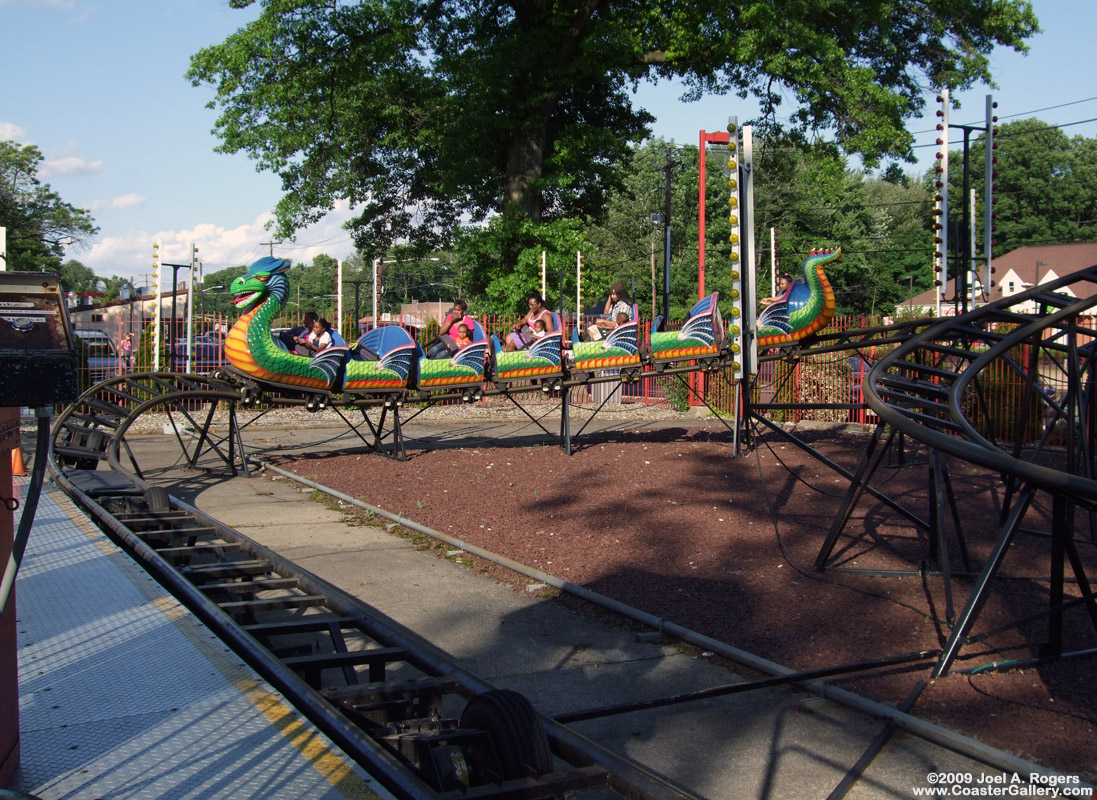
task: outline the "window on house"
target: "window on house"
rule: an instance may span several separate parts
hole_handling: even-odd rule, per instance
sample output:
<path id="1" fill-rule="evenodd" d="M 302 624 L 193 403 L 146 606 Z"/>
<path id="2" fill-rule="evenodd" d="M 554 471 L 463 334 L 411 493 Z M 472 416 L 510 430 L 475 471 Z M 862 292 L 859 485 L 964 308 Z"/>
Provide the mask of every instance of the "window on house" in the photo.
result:
<path id="1" fill-rule="evenodd" d="M 91 321 L 100 323 L 105 322 L 105 316 L 102 314 L 91 314 Z"/>
<path id="2" fill-rule="evenodd" d="M 1011 281 L 1008 284 L 1008 293 L 1010 294 L 1015 293 L 1015 282 Z"/>

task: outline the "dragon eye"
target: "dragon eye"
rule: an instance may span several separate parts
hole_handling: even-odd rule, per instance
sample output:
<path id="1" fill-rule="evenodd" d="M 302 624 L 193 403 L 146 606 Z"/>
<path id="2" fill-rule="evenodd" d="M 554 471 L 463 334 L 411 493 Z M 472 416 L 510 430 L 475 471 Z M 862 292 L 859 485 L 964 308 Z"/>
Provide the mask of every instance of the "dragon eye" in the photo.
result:
<path id="1" fill-rule="evenodd" d="M 256 276 L 259 281 L 264 283 L 268 281 L 269 280 L 269 276 L 259 275 L 260 276 Z"/>

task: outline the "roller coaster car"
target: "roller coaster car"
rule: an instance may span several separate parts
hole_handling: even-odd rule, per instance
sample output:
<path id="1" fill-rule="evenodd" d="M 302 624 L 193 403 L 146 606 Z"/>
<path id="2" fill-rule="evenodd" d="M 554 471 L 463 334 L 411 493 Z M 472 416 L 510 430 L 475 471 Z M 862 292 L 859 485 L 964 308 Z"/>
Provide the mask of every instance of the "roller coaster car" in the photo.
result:
<path id="1" fill-rule="evenodd" d="M 650 338 L 650 358 L 658 372 L 678 361 L 695 360 L 700 364 L 715 363 L 719 360 L 725 337 L 723 324 L 718 306 L 718 291 L 697 302 L 691 309 L 686 321 L 679 331 L 662 331 L 663 317 L 658 315 L 653 321 Z"/>
<path id="2" fill-rule="evenodd" d="M 404 391 L 415 384 L 420 358 L 423 354 L 422 348 L 416 343 L 407 330 L 397 325 L 387 325 L 374 328 L 360 337 L 350 351 L 341 390 L 346 394 L 361 395 L 402 395 Z"/>
<path id="3" fill-rule="evenodd" d="M 420 394 L 424 398 L 435 392 L 448 392 L 461 391 L 463 400 L 470 401 L 478 399 L 482 394 L 481 388 L 486 379 L 486 371 L 489 347 L 491 343 L 480 324 L 474 320 L 469 334 L 473 344 L 459 350 L 453 355 L 438 359 L 432 359 L 422 355 L 418 360 L 418 380 L 417 384 Z"/>
<path id="4" fill-rule="evenodd" d="M 620 369 L 624 372 L 631 372 L 630 367 L 639 367 L 641 363 L 638 329 L 639 319 L 638 307 L 633 304 L 629 321 L 607 332 L 603 340 L 584 342 L 579 340 L 579 331 L 577 326 L 572 333 L 572 356 L 571 373 L 573 377 L 581 377 L 585 373 L 605 369 Z"/>
<path id="5" fill-rule="evenodd" d="M 525 349 L 512 352 L 504 352 L 497 336 L 493 334 L 491 338 L 491 357 L 492 369 L 496 385 L 501 388 L 517 381 L 540 381 L 545 391 L 563 384 L 563 325 L 560 317 L 556 312 L 551 312 L 554 324 L 554 331 L 536 340 Z"/>
<path id="6" fill-rule="evenodd" d="M 783 294 L 777 297 L 759 316 L 756 328 L 757 346 L 761 349 L 779 349 L 791 357 L 795 356 L 797 348 L 803 346 L 828 325 L 835 312 L 835 294 L 824 272 L 825 265 L 835 262 L 841 257 L 841 248 L 836 248 L 829 250 L 812 250 L 802 266 L 803 277 L 798 277 Z"/>

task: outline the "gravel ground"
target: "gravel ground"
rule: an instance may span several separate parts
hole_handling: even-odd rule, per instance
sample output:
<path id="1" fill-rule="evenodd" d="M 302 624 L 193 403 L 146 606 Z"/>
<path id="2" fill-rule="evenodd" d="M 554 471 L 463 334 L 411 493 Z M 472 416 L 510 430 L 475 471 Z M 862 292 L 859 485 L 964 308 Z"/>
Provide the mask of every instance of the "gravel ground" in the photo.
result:
<path id="1" fill-rule="evenodd" d="M 527 420 L 527 416 L 508 402 L 495 401 L 489 404 L 456 404 L 430 407 L 416 416 L 416 421 L 428 423 L 458 423 Z M 264 413 L 238 409 L 237 417 L 241 425 L 257 428 L 345 427 L 345 423 L 330 409 L 314 413 L 301 408 L 280 408 Z M 605 405 L 598 414 L 601 420 L 610 420 L 618 418 L 639 421 L 686 422 L 697 418 L 694 412 L 680 412 L 666 403 L 647 405 L 640 403 L 610 404 Z M 145 414 L 129 429 L 132 434 L 161 434 L 168 419 L 166 414 Z M 571 404 L 572 420 L 587 420 L 592 414 L 594 406 Z M 214 425 L 220 427 L 228 426 L 227 412 L 218 412 L 214 418 Z M 33 425 L 33 420 L 24 420 L 24 430 Z M 408 418 L 413 411 L 405 408 L 403 418 Z M 557 404 L 544 403 L 545 412 Z M 537 415 L 537 405 L 532 405 L 533 413 Z"/>
<path id="2" fill-rule="evenodd" d="M 849 483 L 794 446 L 768 435 L 755 455 L 734 460 L 728 434 L 683 424 L 656 431 L 620 431 L 584 437 L 570 458 L 556 446 L 508 446 L 504 443 L 435 450 L 410 450 L 404 462 L 346 450 L 267 458 L 280 466 L 395 513 L 791 667 L 809 669 L 942 647 L 950 634 L 943 579 L 917 572 L 928 557 L 926 537 L 877 501 L 861 502 L 834 552 L 834 565 L 854 572 L 810 568 Z M 931 663 L 851 675 L 835 682 L 885 703 L 900 704 L 921 680 L 929 683 L 913 712 L 1002 748 L 1092 781 L 1097 763 L 1097 660 L 1091 657 L 1003 673 L 956 674 L 929 682 Z M 974 630 L 982 633 L 1048 608 L 1049 549 L 1046 537 L 1019 536 Z M 996 476 L 963 463 L 952 463 L 952 482 L 961 504 L 967 546 L 977 570 L 994 544 L 1002 488 Z M 965 648 L 955 670 L 1032 656 L 1047 636 L 1046 616 L 1025 625 L 1002 628 L 983 642 Z M 918 514 L 927 514 L 926 455 L 911 446 L 905 466 L 887 466 L 875 478 L 879 488 Z M 856 466 L 866 438 L 817 430 L 802 433 L 825 455 L 850 469 Z M 1094 647 L 1094 626 L 1081 608 L 1066 612 L 1067 649 Z M 952 585 L 958 614 L 973 584 L 972 578 L 955 576 Z M 1038 504 L 1026 519 L 1029 527 L 1047 530 L 1049 509 Z M 1097 574 L 1097 548 L 1080 546 L 1088 575 Z M 857 573 L 861 569 L 909 571 L 903 578 Z M 952 535 L 952 564 L 962 563 Z M 1067 585 L 1067 596 L 1078 596 L 1077 586 Z"/>

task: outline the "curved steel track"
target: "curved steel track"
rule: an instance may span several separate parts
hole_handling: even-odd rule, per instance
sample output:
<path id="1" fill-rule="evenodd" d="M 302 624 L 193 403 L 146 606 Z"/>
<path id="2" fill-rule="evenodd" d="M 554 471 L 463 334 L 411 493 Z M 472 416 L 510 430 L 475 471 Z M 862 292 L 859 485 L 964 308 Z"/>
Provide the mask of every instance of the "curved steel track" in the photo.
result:
<path id="1" fill-rule="evenodd" d="M 1048 640 L 1041 649 L 1041 658 L 1064 658 L 1063 625 L 1065 569 L 1068 562 L 1093 625 L 1097 630 L 1097 604 L 1074 539 L 1079 509 L 1087 515 L 1092 539 L 1097 536 L 1093 511 L 1097 510 L 1097 430 L 1094 399 L 1094 381 L 1097 350 L 1092 315 L 1097 303 L 1097 270 L 1095 266 L 928 327 L 879 360 L 870 370 L 864 384 L 865 399 L 884 425 L 928 445 L 938 474 L 943 473 L 946 454 L 982 466 L 1001 475 L 1007 487 L 998 537 L 935 670 L 934 677 L 945 674 L 967 638 L 988 594 L 989 588 L 1038 493 L 1049 495 L 1052 509 Z M 1008 420 L 991 399 L 992 386 L 1011 380 L 1019 389 L 1019 399 Z M 1035 304 L 1036 314 L 1020 314 L 1013 309 L 1024 303 Z M 940 544 L 937 552 L 947 559 L 947 545 Z M 1057 431 L 1063 444 L 1050 446 Z M 944 514 L 935 521 L 943 531 Z"/>

